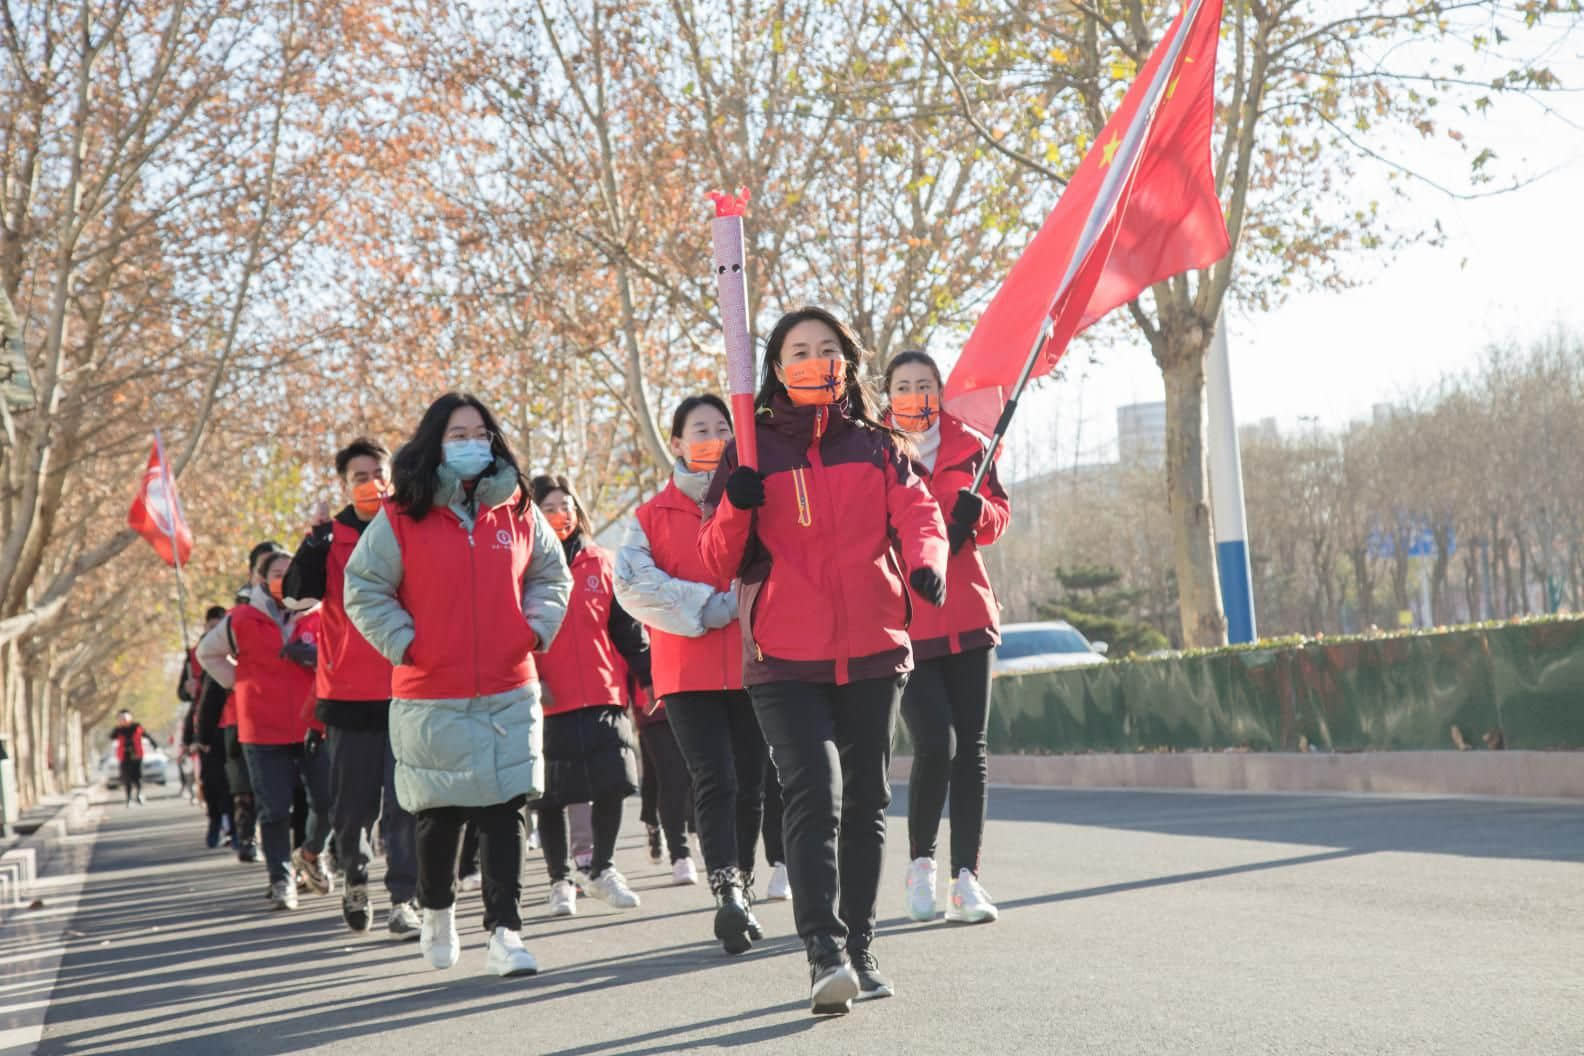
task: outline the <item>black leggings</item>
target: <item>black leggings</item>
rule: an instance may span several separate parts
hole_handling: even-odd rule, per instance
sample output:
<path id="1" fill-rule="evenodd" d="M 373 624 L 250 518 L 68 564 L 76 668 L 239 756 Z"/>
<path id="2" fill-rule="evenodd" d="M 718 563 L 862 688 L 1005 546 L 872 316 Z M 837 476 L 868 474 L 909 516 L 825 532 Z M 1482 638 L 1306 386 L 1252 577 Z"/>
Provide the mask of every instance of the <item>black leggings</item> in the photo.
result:
<path id="1" fill-rule="evenodd" d="M 424 909 L 445 909 L 455 904 L 456 867 L 464 825 L 470 823 L 477 829 L 481 864 L 485 930 L 491 932 L 497 927 L 521 931 L 520 900 L 526 843 L 525 832 L 524 797 L 517 797 L 505 803 L 484 807 L 444 807 L 417 811 L 415 825 L 419 902 Z"/>
<path id="2" fill-rule="evenodd" d="M 572 871 L 568 834 L 567 805 L 542 800 L 536 803 L 541 844 L 551 883 L 567 879 Z M 592 802 L 591 818 L 594 846 L 588 875 L 595 879 L 611 867 L 623 809 L 624 794 L 609 794 Z"/>
<path id="3" fill-rule="evenodd" d="M 942 812 L 950 792 L 951 840 L 951 875 L 954 879 L 963 868 L 978 873 L 987 802 L 987 757 L 986 734 L 991 688 L 991 648 L 984 648 L 918 662 L 904 692 L 900 708 L 915 749 L 908 789 L 908 823 L 911 858 L 934 858 Z"/>
<path id="4" fill-rule="evenodd" d="M 221 748 L 217 746 L 204 752 L 199 761 L 199 776 L 208 817 L 215 822 L 232 812 L 232 797 Z"/>
<path id="5" fill-rule="evenodd" d="M 774 763 L 767 755 L 765 769 L 763 824 L 763 841 L 767 861 L 772 865 L 786 863 L 783 835 L 783 803 L 781 785 Z"/>
<path id="6" fill-rule="evenodd" d="M 655 783 L 658 818 L 672 863 L 689 858 L 691 854 L 686 835 L 691 780 L 686 763 L 678 747 L 676 737 L 668 721 L 657 721 L 643 727 L 638 733 L 644 766 L 644 783 L 646 788 L 652 773 Z"/>
<path id="7" fill-rule="evenodd" d="M 714 891 L 734 879 L 728 871 L 735 867 L 741 874 L 734 882 L 751 885 L 764 807 L 763 786 L 767 754 L 765 739 L 747 694 L 741 691 L 681 692 L 664 698 L 668 720 L 692 778 L 696 799 L 696 814 L 703 853 Z"/>

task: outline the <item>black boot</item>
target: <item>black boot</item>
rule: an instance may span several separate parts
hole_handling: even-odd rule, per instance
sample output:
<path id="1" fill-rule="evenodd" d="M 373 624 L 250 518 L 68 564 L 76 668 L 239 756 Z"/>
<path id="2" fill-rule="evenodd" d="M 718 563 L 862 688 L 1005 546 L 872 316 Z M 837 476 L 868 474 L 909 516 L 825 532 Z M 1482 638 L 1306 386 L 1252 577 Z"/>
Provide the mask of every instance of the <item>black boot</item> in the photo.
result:
<path id="1" fill-rule="evenodd" d="M 713 871 L 710 877 L 710 885 L 716 899 L 717 910 L 714 923 L 714 932 L 728 955 L 737 955 L 746 952 L 752 944 L 749 928 L 752 918 L 745 900 L 738 871 L 732 867 Z"/>
<path id="2" fill-rule="evenodd" d="M 752 907 L 755 901 L 752 884 L 752 874 L 744 874 L 743 891 L 743 898 L 747 913 L 747 932 L 750 939 L 756 942 L 764 940 L 765 935 L 762 927 L 752 912 Z"/>

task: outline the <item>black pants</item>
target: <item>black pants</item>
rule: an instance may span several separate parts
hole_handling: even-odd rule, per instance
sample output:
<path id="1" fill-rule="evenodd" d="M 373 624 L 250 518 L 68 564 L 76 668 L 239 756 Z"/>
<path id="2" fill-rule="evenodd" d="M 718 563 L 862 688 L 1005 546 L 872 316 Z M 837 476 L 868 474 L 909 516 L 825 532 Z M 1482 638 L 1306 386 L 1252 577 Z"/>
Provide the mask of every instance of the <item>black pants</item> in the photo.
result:
<path id="1" fill-rule="evenodd" d="M 505 803 L 484 807 L 441 807 L 417 811 L 415 825 L 419 902 L 424 909 L 445 909 L 455 904 L 456 867 L 464 824 L 471 822 L 477 828 L 482 872 L 483 927 L 487 933 L 498 927 L 521 931 L 520 902 L 526 845 L 524 797 L 518 796 Z"/>
<path id="2" fill-rule="evenodd" d="M 218 824 L 221 818 L 232 813 L 233 808 L 231 791 L 222 750 L 218 745 L 204 752 L 201 757 L 199 767 L 199 778 L 209 819 Z"/>
<path id="3" fill-rule="evenodd" d="M 872 941 L 886 830 L 885 810 L 891 800 L 888 773 L 891 740 L 904 676 L 855 682 L 844 686 L 817 683 L 779 682 L 752 687 L 749 691 L 782 784 L 787 861 L 797 929 L 812 956 L 845 946 L 854 951 L 867 948 Z"/>
<path id="4" fill-rule="evenodd" d="M 337 864 L 345 871 L 348 885 L 367 885 L 375 827 L 383 816 L 387 866 L 384 882 L 393 904 L 409 901 L 414 896 L 417 882 L 414 843 L 414 817 L 398 805 L 394 788 L 394 758 L 386 729 L 348 729 L 329 725 L 327 729 L 327 749 L 330 753 L 331 823 Z"/>
<path id="5" fill-rule="evenodd" d="M 479 842 L 477 826 L 470 821 L 464 827 L 457 867 L 457 874 L 459 878 L 474 875 L 479 871 Z"/>
<path id="6" fill-rule="evenodd" d="M 989 647 L 919 662 L 902 696 L 901 711 L 915 749 L 908 791 L 908 826 L 911 858 L 934 858 L 942 810 L 950 793 L 951 841 L 951 875 L 954 879 L 964 867 L 977 875 L 987 806 L 987 725 L 991 688 L 991 651 Z"/>
<path id="7" fill-rule="evenodd" d="M 747 693 L 740 691 L 678 693 L 665 697 L 666 714 L 692 778 L 701 845 L 713 890 L 729 879 L 725 871 L 734 867 L 741 871 L 744 886 L 751 882 L 764 806 L 763 785 L 767 754 L 765 740 Z"/>
<path id="8" fill-rule="evenodd" d="M 122 760 L 120 764 L 120 771 L 121 781 L 124 788 L 126 802 L 130 803 L 135 796 L 141 796 L 142 770 L 142 758 L 132 758 Z"/>
<path id="9" fill-rule="evenodd" d="M 239 740 L 237 727 L 233 725 L 224 729 L 226 766 L 226 772 L 234 803 L 234 829 L 239 844 L 253 844 L 257 839 L 257 813 L 252 784 L 246 760 Z"/>
<path id="10" fill-rule="evenodd" d="M 567 805 L 540 799 L 536 804 L 541 845 L 551 883 L 570 877 L 573 866 L 569 844 Z M 596 878 L 611 867 L 622 815 L 624 796 L 607 793 L 592 802 L 591 817 L 594 847 L 588 876 Z"/>
<path id="11" fill-rule="evenodd" d="M 766 859 L 772 865 L 786 863 L 786 857 L 783 838 L 783 817 L 784 807 L 780 782 L 773 761 L 766 757 L 764 788 L 763 836 Z"/>
<path id="12" fill-rule="evenodd" d="M 689 771 L 669 721 L 652 722 L 641 729 L 639 737 L 644 767 L 644 782 L 647 786 L 651 772 L 654 777 L 658 819 L 672 863 L 691 857 L 691 852 L 687 840 L 686 829 L 691 781 Z"/>

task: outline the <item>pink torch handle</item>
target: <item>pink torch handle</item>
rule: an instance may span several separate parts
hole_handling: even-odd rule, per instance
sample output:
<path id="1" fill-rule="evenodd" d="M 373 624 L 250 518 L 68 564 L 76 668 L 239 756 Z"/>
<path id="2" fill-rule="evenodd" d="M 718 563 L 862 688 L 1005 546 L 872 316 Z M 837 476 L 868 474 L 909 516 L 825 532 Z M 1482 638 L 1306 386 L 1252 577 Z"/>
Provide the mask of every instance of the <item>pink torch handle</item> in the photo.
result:
<path id="1" fill-rule="evenodd" d="M 757 468 L 757 450 L 754 420 L 754 356 L 747 318 L 747 294 L 744 255 L 743 220 L 741 214 L 716 216 L 712 223 L 712 238 L 721 318 L 739 464 Z"/>

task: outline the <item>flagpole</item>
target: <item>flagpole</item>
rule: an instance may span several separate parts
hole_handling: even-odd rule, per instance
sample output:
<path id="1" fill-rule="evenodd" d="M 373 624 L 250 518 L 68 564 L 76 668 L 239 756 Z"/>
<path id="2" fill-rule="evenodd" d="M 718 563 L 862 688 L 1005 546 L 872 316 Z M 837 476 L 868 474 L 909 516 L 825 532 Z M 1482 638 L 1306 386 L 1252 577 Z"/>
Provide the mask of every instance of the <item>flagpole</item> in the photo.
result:
<path id="1" fill-rule="evenodd" d="M 178 595 L 178 608 L 183 648 L 184 678 L 186 674 L 187 657 L 192 650 L 186 613 L 186 595 L 181 556 L 175 529 L 179 506 L 174 485 L 166 459 L 160 430 L 156 428 L 154 433 L 162 480 L 170 507 L 167 523 L 167 533 L 171 543 Z"/>
<path id="2" fill-rule="evenodd" d="M 1216 542 L 1218 569 L 1224 609 L 1227 620 L 1229 644 L 1249 643 L 1257 637 L 1239 443 L 1233 404 L 1224 308 L 1217 320 L 1206 367 L 1212 518 Z"/>
<path id="3" fill-rule="evenodd" d="M 1093 250 L 1122 196 L 1120 191 L 1134 176 L 1145 136 L 1153 124 L 1154 115 L 1204 0 L 1189 0 L 1167 54 L 1155 71 L 1145 106 L 1139 108 L 1118 148 L 1123 162 L 1109 167 L 1097 195 L 1098 201 L 1107 203 L 1105 208 L 1090 213 L 1044 318 L 1044 322 L 994 430 L 984 459 L 975 474 L 970 490 L 978 492 L 1000 447 L 1014 411 L 1053 329 L 1055 312 L 1067 294 L 1074 278 Z"/>

